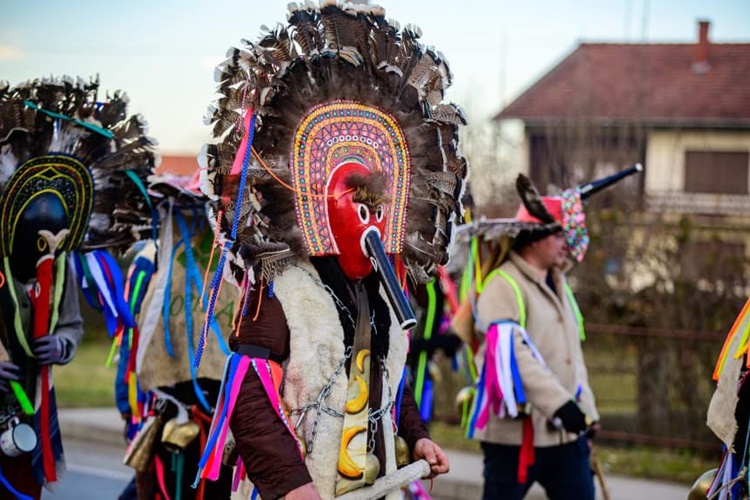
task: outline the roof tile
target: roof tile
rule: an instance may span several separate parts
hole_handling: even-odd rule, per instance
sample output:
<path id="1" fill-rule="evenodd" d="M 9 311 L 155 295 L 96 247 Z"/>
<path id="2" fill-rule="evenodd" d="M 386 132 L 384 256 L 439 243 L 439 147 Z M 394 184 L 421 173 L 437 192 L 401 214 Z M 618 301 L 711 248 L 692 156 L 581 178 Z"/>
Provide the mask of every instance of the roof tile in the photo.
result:
<path id="1" fill-rule="evenodd" d="M 602 122 L 638 121 L 648 123 L 730 126 L 735 125 L 750 126 L 750 44 L 711 44 L 709 48 L 709 70 L 702 74 L 692 70 L 696 44 L 624 44 L 584 43 L 498 114 L 495 119 L 519 118 L 529 121 L 567 121 L 584 118 Z"/>

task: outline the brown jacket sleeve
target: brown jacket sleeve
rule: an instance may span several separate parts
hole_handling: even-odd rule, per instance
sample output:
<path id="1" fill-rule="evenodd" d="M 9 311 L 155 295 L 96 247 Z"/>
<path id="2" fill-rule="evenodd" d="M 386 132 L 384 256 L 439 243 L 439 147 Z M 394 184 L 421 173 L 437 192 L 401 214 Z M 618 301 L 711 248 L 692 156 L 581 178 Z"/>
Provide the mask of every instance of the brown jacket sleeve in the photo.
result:
<path id="1" fill-rule="evenodd" d="M 399 419 L 398 434 L 407 442 L 409 449 L 413 451 L 415 445 L 418 440 L 422 438 L 429 438 L 429 434 L 425 425 L 422 419 L 413 394 L 413 389 L 408 381 L 406 381 L 402 397 Z"/>
<path id="2" fill-rule="evenodd" d="M 256 373 L 251 367 L 245 378 L 231 419 L 230 426 L 236 442 L 237 449 L 243 461 L 250 479 L 258 489 L 261 498 L 271 500 L 282 497 L 290 491 L 312 481 L 305 464 L 301 458 L 296 444 L 283 423 L 275 413 Z"/>
<path id="3" fill-rule="evenodd" d="M 248 476 L 257 488 L 261 497 L 270 500 L 282 497 L 290 491 L 312 481 L 306 466 L 299 453 L 296 442 L 275 412 L 255 371 L 251 368 L 243 381 L 230 423 L 238 451 L 247 470 Z M 247 313 L 239 324 L 239 331 L 234 333 L 230 343 L 235 351 L 241 344 L 250 344 L 267 348 L 277 355 L 286 358 L 289 352 L 289 332 L 284 314 L 278 299 L 269 296 L 266 290 L 252 291 L 248 301 Z M 260 297 L 260 309 L 258 303 Z"/>

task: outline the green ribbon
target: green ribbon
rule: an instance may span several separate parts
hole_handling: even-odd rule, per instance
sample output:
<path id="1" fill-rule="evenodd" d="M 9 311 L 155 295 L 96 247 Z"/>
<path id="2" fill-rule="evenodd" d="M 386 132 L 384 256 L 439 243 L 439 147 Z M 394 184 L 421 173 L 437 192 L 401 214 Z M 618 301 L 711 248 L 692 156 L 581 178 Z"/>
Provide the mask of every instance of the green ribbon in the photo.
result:
<path id="1" fill-rule="evenodd" d="M 17 381 L 10 381 L 10 384 L 15 395 L 25 415 L 34 415 L 34 408 L 20 383 Z"/>
<path id="2" fill-rule="evenodd" d="M 110 139 L 114 137 L 114 134 L 110 131 L 95 125 L 58 113 L 43 109 L 36 104 L 28 100 L 24 100 L 23 104 L 30 108 L 43 113 L 53 118 L 60 119 L 74 123 Z"/>
<path id="3" fill-rule="evenodd" d="M 14 314 L 14 328 L 17 339 L 19 343 L 28 357 L 33 358 L 34 355 L 27 341 L 23 328 L 19 305 L 14 282 L 12 276 L 9 259 L 9 255 L 3 258 L 3 264 L 5 272 L 6 282 L 15 309 Z"/>
<path id="4" fill-rule="evenodd" d="M 426 318 L 423 331 L 423 337 L 426 341 L 430 340 L 432 333 L 436 310 L 436 303 L 435 282 L 434 280 L 426 284 L 426 289 L 428 296 L 428 304 L 426 314 Z M 419 354 L 419 356 L 414 394 L 417 405 L 421 408 L 425 375 L 427 359 L 427 352 L 423 349 Z"/>
<path id="5" fill-rule="evenodd" d="M 564 290 L 574 312 L 579 328 L 579 335 L 581 341 L 586 341 L 586 336 L 584 326 L 584 319 L 576 300 L 572 291 L 572 290 L 566 280 L 564 284 Z"/>

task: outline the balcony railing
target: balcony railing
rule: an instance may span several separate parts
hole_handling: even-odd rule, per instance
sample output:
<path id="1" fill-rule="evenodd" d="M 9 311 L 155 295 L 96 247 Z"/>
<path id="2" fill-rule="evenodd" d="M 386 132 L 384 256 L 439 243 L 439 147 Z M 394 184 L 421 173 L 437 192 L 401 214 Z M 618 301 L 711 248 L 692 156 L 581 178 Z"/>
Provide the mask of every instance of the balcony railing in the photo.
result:
<path id="1" fill-rule="evenodd" d="M 652 192 L 646 194 L 645 198 L 647 211 L 690 214 L 721 215 L 728 216 L 750 216 L 750 195 L 696 193 L 668 192 L 656 193 Z"/>

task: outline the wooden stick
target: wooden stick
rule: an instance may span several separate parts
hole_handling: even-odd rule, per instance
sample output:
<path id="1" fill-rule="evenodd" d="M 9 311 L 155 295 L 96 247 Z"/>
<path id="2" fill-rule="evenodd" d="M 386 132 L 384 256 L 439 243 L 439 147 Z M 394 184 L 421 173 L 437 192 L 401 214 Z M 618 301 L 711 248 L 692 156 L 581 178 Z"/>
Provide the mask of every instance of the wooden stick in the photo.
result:
<path id="1" fill-rule="evenodd" d="M 596 453 L 592 445 L 590 452 L 590 457 L 591 467 L 595 474 L 599 482 L 604 500 L 611 500 L 610 494 L 600 462 Z"/>
<path id="2" fill-rule="evenodd" d="M 376 480 L 373 485 L 364 487 L 347 493 L 336 498 L 336 500 L 372 500 L 380 498 L 391 492 L 409 484 L 413 481 L 423 478 L 429 475 L 430 471 L 430 466 L 426 461 L 422 459 L 400 469 Z"/>

